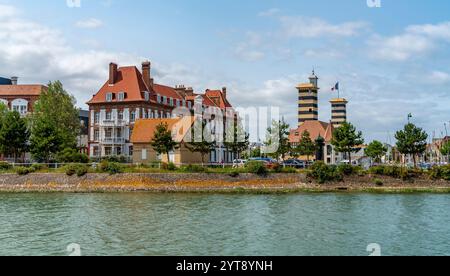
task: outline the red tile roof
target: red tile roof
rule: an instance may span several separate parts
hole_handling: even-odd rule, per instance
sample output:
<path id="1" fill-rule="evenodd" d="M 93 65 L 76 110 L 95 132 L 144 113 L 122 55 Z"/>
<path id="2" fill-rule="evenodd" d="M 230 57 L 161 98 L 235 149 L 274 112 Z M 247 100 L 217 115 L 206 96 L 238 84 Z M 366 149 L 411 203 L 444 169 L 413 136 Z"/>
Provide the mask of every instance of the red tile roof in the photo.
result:
<path id="1" fill-rule="evenodd" d="M 175 89 L 171 87 L 158 84 L 154 84 L 153 89 L 156 93 L 162 96 L 167 96 L 165 97 L 176 99 L 183 100 L 183 97 L 179 94 L 177 93 Z"/>
<path id="2" fill-rule="evenodd" d="M 219 103 L 218 107 L 222 108 L 223 109 L 232 107 L 231 105 L 225 97 L 225 96 L 221 90 L 206 90 L 206 91 L 205 95 L 209 97 L 210 98 L 219 98 Z"/>
<path id="3" fill-rule="evenodd" d="M 161 119 L 141 119 L 136 121 L 132 134 L 131 141 L 133 143 L 143 143 L 147 144 L 151 142 L 155 134 L 157 126 L 162 123 L 168 125 L 168 129 L 172 131 L 173 139 L 177 142 L 181 142 L 191 128 L 192 125 L 195 120 L 194 117 L 188 116 L 184 116 L 183 118 Z"/>
<path id="4" fill-rule="evenodd" d="M 40 96 L 42 92 L 46 90 L 47 88 L 46 86 L 42 85 L 0 85 L 0 96 Z"/>
<path id="5" fill-rule="evenodd" d="M 299 143 L 301 139 L 302 135 L 305 131 L 308 131 L 312 140 L 316 140 L 320 136 L 324 138 L 326 142 L 330 142 L 332 139 L 332 135 L 334 128 L 332 124 L 327 123 L 319 121 L 306 121 L 298 128 L 290 131 L 289 140 L 292 143 Z"/>

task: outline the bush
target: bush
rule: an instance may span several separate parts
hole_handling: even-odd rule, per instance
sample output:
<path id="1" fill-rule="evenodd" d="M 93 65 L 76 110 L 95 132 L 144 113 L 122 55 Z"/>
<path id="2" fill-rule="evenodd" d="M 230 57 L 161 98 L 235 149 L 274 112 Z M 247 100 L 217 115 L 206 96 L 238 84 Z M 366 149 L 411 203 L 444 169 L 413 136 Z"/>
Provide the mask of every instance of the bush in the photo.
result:
<path id="1" fill-rule="evenodd" d="M 86 165 L 78 164 L 73 164 L 69 165 L 64 168 L 65 170 L 66 175 L 71 176 L 75 175 L 75 174 L 79 177 L 86 175 L 88 172 L 88 168 Z"/>
<path id="2" fill-rule="evenodd" d="M 168 163 L 161 163 L 161 169 L 164 170 L 169 171 L 173 171 L 177 170 L 177 168 L 175 164 L 171 162 L 172 163 L 166 164 Z"/>
<path id="3" fill-rule="evenodd" d="M 248 172 L 262 176 L 266 176 L 268 174 L 268 170 L 266 166 L 263 162 L 253 161 L 246 163 L 246 168 Z"/>
<path id="4" fill-rule="evenodd" d="M 31 167 L 31 169 L 35 172 L 47 169 L 48 167 L 47 165 L 41 164 L 33 164 Z"/>
<path id="5" fill-rule="evenodd" d="M 445 165 L 447 166 L 434 166 L 429 172 L 430 177 L 433 179 L 437 180 L 441 179 L 445 180 L 450 181 L 450 165 Z"/>
<path id="6" fill-rule="evenodd" d="M 100 170 L 104 173 L 108 173 L 111 175 L 123 173 L 123 168 L 120 163 L 106 161 L 102 161 L 102 162 L 100 165 Z"/>
<path id="7" fill-rule="evenodd" d="M 276 163 L 271 166 L 271 170 L 276 173 L 281 173 L 283 170 L 283 166 L 279 165 L 281 164 Z"/>
<path id="8" fill-rule="evenodd" d="M 287 168 L 283 168 L 281 172 L 284 173 L 289 173 L 287 174 L 293 173 L 291 174 L 297 173 L 297 169 L 290 167 L 285 167 Z"/>
<path id="9" fill-rule="evenodd" d="M 343 179 L 343 174 L 339 171 L 337 166 L 329 166 L 327 165 L 323 162 L 315 162 L 311 167 L 309 172 L 308 173 L 308 177 L 310 177 L 316 180 L 321 184 L 323 184 L 330 181 L 342 181 Z"/>
<path id="10" fill-rule="evenodd" d="M 122 156 L 108 156 L 110 157 L 105 157 L 101 160 L 104 161 L 106 161 L 112 163 L 127 163 L 127 161 L 126 157 Z"/>
<path id="11" fill-rule="evenodd" d="M 356 170 L 352 165 L 348 164 L 342 164 L 337 167 L 338 171 L 344 175 L 348 176 L 353 175 L 356 171 Z"/>
<path id="12" fill-rule="evenodd" d="M 377 178 L 377 179 L 374 180 L 374 184 L 377 186 L 383 186 L 384 184 L 382 180 Z"/>
<path id="13" fill-rule="evenodd" d="M 15 170 L 17 174 L 22 176 L 27 175 L 30 173 L 34 172 L 33 171 L 31 168 L 23 167 L 16 167 Z"/>
<path id="14" fill-rule="evenodd" d="M 66 148 L 68 149 L 65 149 L 57 155 L 57 161 L 61 163 L 88 163 L 89 161 L 89 157 L 85 154 L 80 153 L 78 150 L 70 148 Z"/>
<path id="15" fill-rule="evenodd" d="M 396 166 L 377 166 L 369 169 L 369 172 L 372 174 L 387 176 L 389 176 L 395 178 L 403 178 L 407 177 L 408 173 L 407 171 L 400 167 Z"/>
<path id="16" fill-rule="evenodd" d="M 0 162 L 0 170 L 9 170 L 13 167 L 12 166 L 10 163 L 6 162 Z"/>
<path id="17" fill-rule="evenodd" d="M 203 173 L 207 172 L 207 168 L 203 167 L 204 166 L 194 165 L 191 164 L 183 168 L 183 171 L 191 173 Z"/>
<path id="18" fill-rule="evenodd" d="M 234 171 L 230 173 L 229 176 L 235 178 L 239 177 L 240 173 L 236 171 Z"/>

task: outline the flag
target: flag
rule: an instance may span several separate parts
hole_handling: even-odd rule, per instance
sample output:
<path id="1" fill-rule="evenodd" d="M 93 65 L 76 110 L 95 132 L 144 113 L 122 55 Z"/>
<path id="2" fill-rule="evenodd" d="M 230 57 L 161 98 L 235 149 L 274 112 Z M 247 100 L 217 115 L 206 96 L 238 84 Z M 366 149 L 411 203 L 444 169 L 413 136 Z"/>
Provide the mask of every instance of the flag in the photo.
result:
<path id="1" fill-rule="evenodd" d="M 339 82 L 335 83 L 337 84 L 332 88 L 332 91 L 339 91 Z"/>

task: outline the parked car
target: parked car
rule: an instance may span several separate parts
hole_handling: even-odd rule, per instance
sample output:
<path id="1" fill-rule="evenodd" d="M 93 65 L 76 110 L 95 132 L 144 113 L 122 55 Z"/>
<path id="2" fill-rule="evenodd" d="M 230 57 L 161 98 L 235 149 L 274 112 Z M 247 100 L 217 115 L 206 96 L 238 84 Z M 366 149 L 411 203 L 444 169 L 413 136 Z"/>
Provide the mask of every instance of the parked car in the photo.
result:
<path id="1" fill-rule="evenodd" d="M 245 165 L 247 162 L 247 160 L 241 159 L 237 159 L 233 161 L 233 168 L 241 168 L 245 167 Z"/>
<path id="2" fill-rule="evenodd" d="M 272 169 L 273 168 L 277 165 L 279 164 L 276 160 L 269 158 L 253 158 L 249 159 L 249 162 L 253 161 L 257 162 L 261 162 L 265 164 L 268 169 Z"/>
<path id="3" fill-rule="evenodd" d="M 283 166 L 299 169 L 303 169 L 306 168 L 306 162 L 300 160 L 294 159 L 289 159 L 291 160 L 287 160 L 282 163 Z"/>

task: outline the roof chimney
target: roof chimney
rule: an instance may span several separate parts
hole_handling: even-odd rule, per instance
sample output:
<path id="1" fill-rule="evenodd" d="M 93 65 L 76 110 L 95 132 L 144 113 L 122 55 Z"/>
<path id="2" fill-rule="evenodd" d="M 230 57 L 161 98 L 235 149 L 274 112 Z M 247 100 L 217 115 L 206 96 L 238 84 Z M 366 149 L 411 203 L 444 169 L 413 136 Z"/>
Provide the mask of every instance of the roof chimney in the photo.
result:
<path id="1" fill-rule="evenodd" d="M 17 85 L 18 83 L 18 77 L 11 77 L 11 84 L 13 85 Z"/>
<path id="2" fill-rule="evenodd" d="M 192 87 L 188 87 L 187 89 L 186 87 L 186 95 L 189 96 L 193 96 L 194 95 L 194 91 Z"/>
<path id="3" fill-rule="evenodd" d="M 175 91 L 179 93 L 183 98 L 186 98 L 186 87 L 183 85 L 179 85 L 175 86 Z"/>
<path id="4" fill-rule="evenodd" d="M 225 87 L 222 88 L 222 93 L 225 99 L 227 98 L 227 88 Z"/>
<path id="5" fill-rule="evenodd" d="M 145 83 L 149 88 L 153 87 L 153 80 L 151 77 L 151 63 L 150 61 L 146 61 L 142 63 L 142 71 L 143 79 Z"/>
<path id="6" fill-rule="evenodd" d="M 117 77 L 118 65 L 114 63 L 110 63 L 109 68 L 109 85 L 114 85 L 116 83 Z"/>

